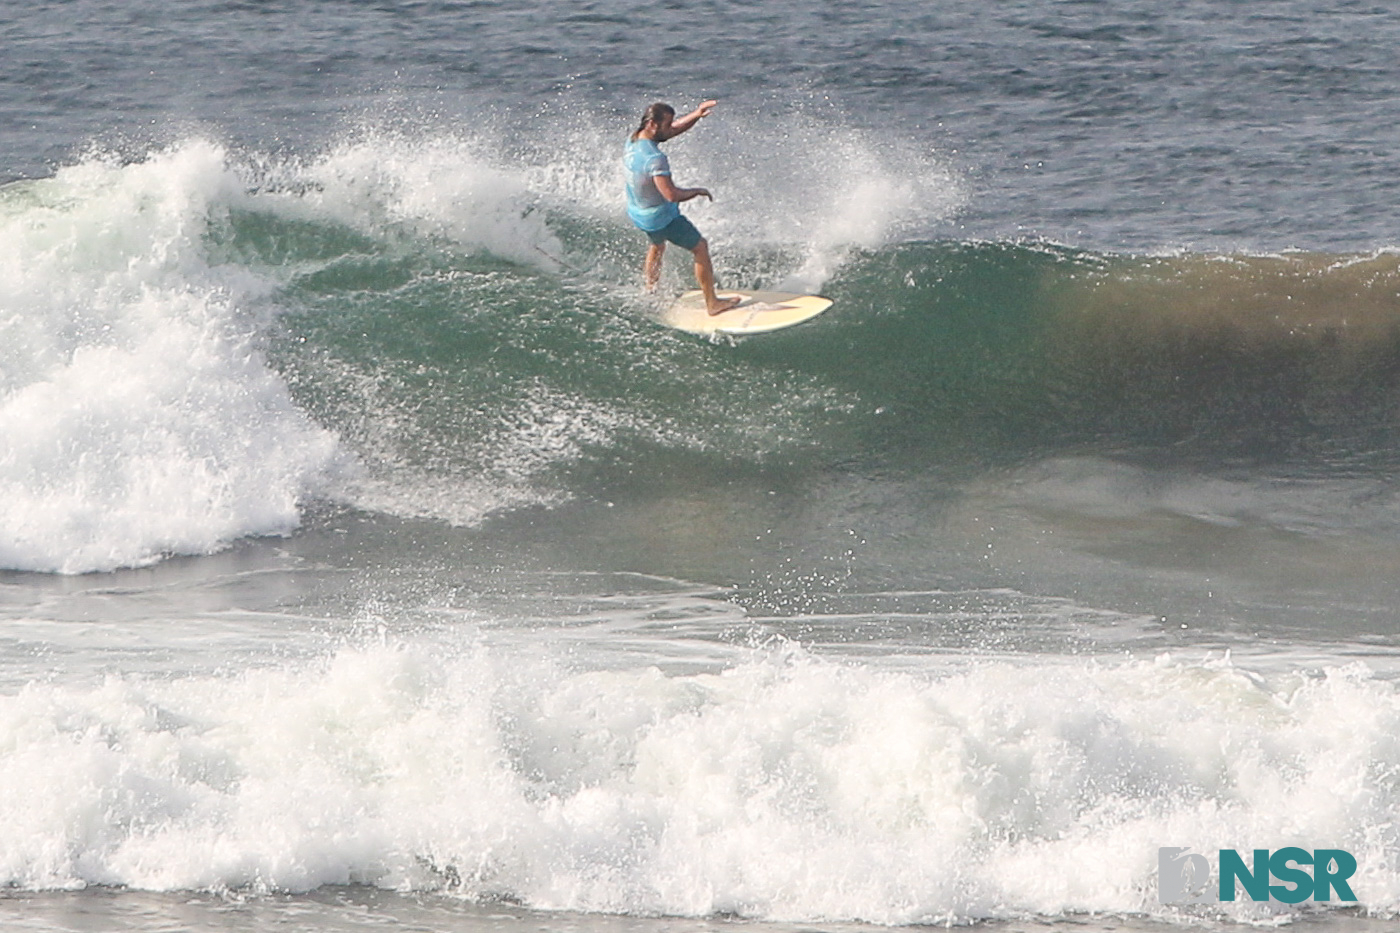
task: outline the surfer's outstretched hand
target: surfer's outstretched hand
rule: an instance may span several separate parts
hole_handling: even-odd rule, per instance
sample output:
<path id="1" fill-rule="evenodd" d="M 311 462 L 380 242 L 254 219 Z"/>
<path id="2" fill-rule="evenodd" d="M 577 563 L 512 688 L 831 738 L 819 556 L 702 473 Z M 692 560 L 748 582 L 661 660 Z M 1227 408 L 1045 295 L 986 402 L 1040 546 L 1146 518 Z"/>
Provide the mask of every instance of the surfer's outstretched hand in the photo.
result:
<path id="1" fill-rule="evenodd" d="M 669 134 L 665 138 L 671 138 L 690 129 L 703 117 L 707 116 L 717 104 L 717 100 L 711 99 L 702 102 L 696 109 L 671 121 Z"/>

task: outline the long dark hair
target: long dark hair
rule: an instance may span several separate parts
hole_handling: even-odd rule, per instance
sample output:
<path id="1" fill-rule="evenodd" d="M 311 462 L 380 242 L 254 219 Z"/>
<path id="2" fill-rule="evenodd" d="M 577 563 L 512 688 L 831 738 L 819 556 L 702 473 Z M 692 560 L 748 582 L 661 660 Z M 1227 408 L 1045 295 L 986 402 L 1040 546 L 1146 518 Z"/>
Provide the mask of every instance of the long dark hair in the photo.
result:
<path id="1" fill-rule="evenodd" d="M 637 129 L 631 135 L 631 140 L 635 141 L 650 122 L 659 122 L 666 117 L 674 118 L 675 112 L 673 107 L 666 103 L 658 102 L 650 105 L 645 111 Z"/>

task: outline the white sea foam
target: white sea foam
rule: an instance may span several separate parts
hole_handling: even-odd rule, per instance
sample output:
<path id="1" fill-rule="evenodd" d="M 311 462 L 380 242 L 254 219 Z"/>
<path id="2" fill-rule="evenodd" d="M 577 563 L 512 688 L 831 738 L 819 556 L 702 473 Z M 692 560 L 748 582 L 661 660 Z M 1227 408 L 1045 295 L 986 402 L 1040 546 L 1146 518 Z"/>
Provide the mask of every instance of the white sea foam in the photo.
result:
<path id="1" fill-rule="evenodd" d="M 238 199 L 243 187 L 217 146 L 194 142 L 128 165 L 97 156 L 60 171 L 54 178 L 8 187 L 0 206 L 0 360 L 0 567 L 77 573 L 148 562 L 167 553 L 206 553 L 241 535 L 286 532 L 297 524 L 297 501 L 317 488 L 334 462 L 335 440 L 296 411 L 280 381 L 267 371 L 254 344 L 261 322 L 247 309 L 265 285 L 242 269 L 211 269 L 203 258 L 202 239 L 211 215 Z"/>
<path id="2" fill-rule="evenodd" d="M 432 450 L 440 441 L 401 404 L 391 401 L 373 409 L 372 419 L 354 432 L 355 451 L 371 468 L 343 486 L 344 497 L 358 507 L 400 516 L 429 517 L 463 526 L 475 525 L 489 515 L 507 508 L 528 505 L 552 505 L 567 499 L 567 494 L 537 482 L 537 477 L 555 464 L 579 459 L 588 445 L 605 445 L 619 433 L 637 427 L 635 420 L 606 406 L 541 388 L 537 385 L 525 385 L 518 396 L 485 424 L 472 444 L 471 469 L 447 471 L 420 466 L 404 456 L 405 448 Z M 372 388 L 363 397 L 375 397 Z"/>
<path id="3" fill-rule="evenodd" d="M 482 140 L 444 133 L 399 134 L 367 130 L 347 139 L 315 159 L 293 160 L 263 167 L 264 181 L 291 192 L 283 197 L 266 196 L 259 201 L 260 207 L 320 222 L 340 223 L 379 238 L 402 234 L 445 241 L 473 251 L 482 251 L 529 266 L 549 266 L 564 249 L 537 209 L 541 192 L 531 187 L 527 168 L 509 163 Z"/>
<path id="4" fill-rule="evenodd" d="M 1157 847 L 1345 847 L 1360 861 L 1352 886 L 1364 905 L 1380 912 L 1400 908 L 1400 875 L 1386 853 L 1394 849 L 1400 691 L 1357 666 L 1265 680 L 1227 663 L 1051 661 L 1034 670 L 1008 663 L 928 676 L 847 666 L 781 648 L 715 674 L 666 676 L 656 670 L 586 671 L 483 647 L 454 654 L 441 646 L 349 648 L 311 669 L 268 669 L 228 678 L 156 681 L 114 676 L 96 688 L 32 684 L 0 702 L 0 882 L 38 889 L 110 883 L 152 889 L 246 887 L 297 891 L 345 881 L 515 899 L 542 908 L 804 920 L 851 918 L 899 924 L 1088 911 L 1163 914 L 1153 878 Z M 1269 910 L 1245 900 L 1227 909 L 1236 919 L 1266 919 Z"/>

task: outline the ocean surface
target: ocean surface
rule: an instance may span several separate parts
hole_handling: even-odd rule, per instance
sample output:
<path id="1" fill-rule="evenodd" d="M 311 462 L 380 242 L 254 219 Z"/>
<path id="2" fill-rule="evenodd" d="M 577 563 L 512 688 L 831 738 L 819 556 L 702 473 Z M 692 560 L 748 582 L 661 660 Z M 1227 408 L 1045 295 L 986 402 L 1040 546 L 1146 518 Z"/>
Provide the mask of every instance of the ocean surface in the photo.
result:
<path id="1" fill-rule="evenodd" d="M 394 930 L 603 933 L 843 933 L 878 926 L 969 925 L 994 933 L 1264 927 L 1393 932 L 1400 909 L 1400 10 L 1377 2 L 1070 0 L 715 0 L 645 3 L 616 0 L 39 0 L 0 8 L 0 927 L 33 931 Z M 752 339 L 707 341 L 660 327 L 656 311 L 692 281 L 674 249 L 655 297 L 639 289 L 644 242 L 622 213 L 620 147 L 653 99 L 687 110 L 709 97 L 718 109 L 668 149 L 678 183 L 715 192 L 684 209 L 710 240 L 722 286 L 820 291 L 836 304 L 812 324 Z M 1355 902 L 1162 904 L 1157 849 L 1339 848 L 1356 856 Z"/>

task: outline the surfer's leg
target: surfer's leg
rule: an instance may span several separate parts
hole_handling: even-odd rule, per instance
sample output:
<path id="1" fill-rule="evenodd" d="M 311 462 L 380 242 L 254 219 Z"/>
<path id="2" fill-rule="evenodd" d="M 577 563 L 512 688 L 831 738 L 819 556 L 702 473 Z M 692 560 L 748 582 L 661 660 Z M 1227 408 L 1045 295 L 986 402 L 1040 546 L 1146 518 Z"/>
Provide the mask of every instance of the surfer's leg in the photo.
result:
<path id="1" fill-rule="evenodd" d="M 665 247 L 665 242 L 651 244 L 647 253 L 644 265 L 644 279 L 646 292 L 650 293 L 655 291 L 660 278 Z"/>
<path id="2" fill-rule="evenodd" d="M 715 315 L 738 305 L 742 299 L 738 296 L 731 296 L 720 300 L 716 293 L 712 261 L 709 255 L 707 241 L 702 238 L 693 249 L 695 275 L 705 299 L 707 310 L 710 315 Z"/>

